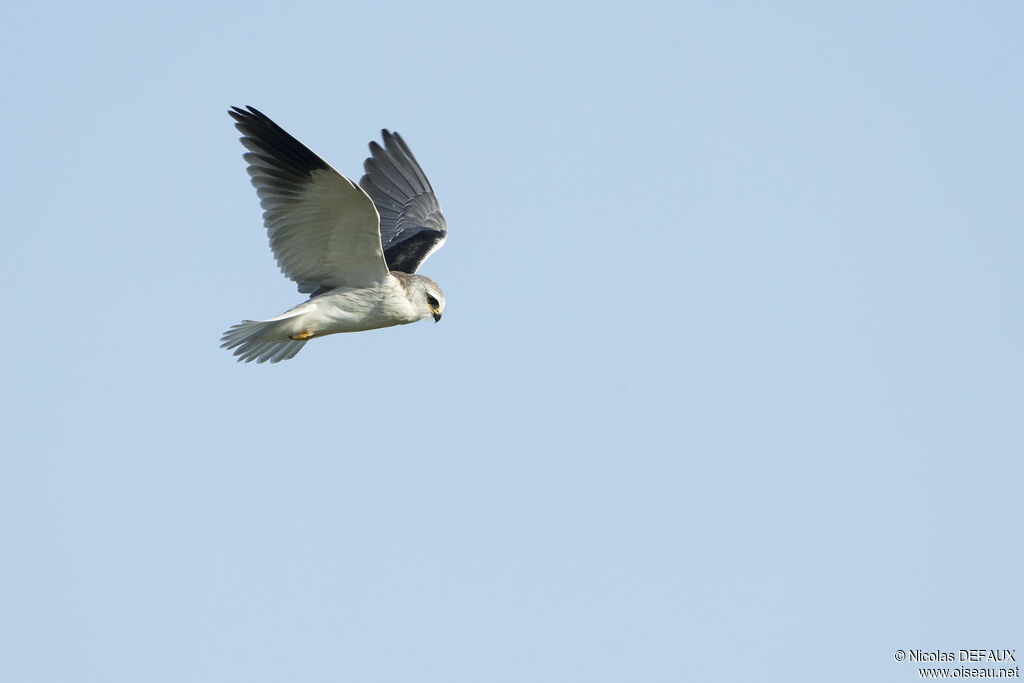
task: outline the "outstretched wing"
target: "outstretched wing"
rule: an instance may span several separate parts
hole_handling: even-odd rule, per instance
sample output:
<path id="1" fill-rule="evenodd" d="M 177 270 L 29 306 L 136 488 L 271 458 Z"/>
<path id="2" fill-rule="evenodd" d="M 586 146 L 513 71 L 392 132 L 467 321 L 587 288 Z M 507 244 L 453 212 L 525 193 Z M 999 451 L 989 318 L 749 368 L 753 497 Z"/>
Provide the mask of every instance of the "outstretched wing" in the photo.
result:
<path id="1" fill-rule="evenodd" d="M 442 246 L 447 236 L 447 225 L 438 201 L 428 180 L 400 135 L 382 129 L 384 148 L 374 141 L 369 144 L 372 156 L 364 162 L 365 174 L 360 181 L 360 185 L 372 199 L 379 213 L 381 241 L 389 269 L 413 274 L 430 254 Z"/>
<path id="2" fill-rule="evenodd" d="M 248 152 L 244 154 L 252 184 L 256 187 L 264 212 L 264 223 L 269 235 L 271 248 L 283 273 L 297 283 L 300 292 L 324 291 L 339 286 L 368 287 L 387 278 L 389 269 L 384 258 L 379 229 L 379 217 L 372 201 L 366 193 L 263 114 L 251 106 L 245 110 L 235 107 L 229 112 L 243 136 L 241 142 Z"/>

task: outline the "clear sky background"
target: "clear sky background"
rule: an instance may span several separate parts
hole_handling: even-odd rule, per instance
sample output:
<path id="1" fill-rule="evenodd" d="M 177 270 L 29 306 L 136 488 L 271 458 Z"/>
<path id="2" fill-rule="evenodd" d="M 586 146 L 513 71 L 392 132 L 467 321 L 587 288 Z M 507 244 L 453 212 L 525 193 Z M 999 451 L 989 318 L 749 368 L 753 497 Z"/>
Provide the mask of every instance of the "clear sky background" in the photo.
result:
<path id="1" fill-rule="evenodd" d="M 860 2 L 852 3 L 236 3 L 5 3 L 0 12 L 4 211 L 0 500 L 0 682 L 429 682 L 913 681 L 916 666 L 892 660 L 896 649 L 1024 648 L 1022 561 L 1024 154 L 1024 10 L 1018 2 Z M 304 299 L 275 268 L 227 106 L 254 104 L 352 179 L 360 177 L 367 144 L 385 126 L 403 134 L 431 178 L 449 220 L 450 240 L 421 269 L 446 291 L 444 320 L 312 341 L 292 362 L 238 365 L 217 340 L 238 319 L 273 317 Z"/>

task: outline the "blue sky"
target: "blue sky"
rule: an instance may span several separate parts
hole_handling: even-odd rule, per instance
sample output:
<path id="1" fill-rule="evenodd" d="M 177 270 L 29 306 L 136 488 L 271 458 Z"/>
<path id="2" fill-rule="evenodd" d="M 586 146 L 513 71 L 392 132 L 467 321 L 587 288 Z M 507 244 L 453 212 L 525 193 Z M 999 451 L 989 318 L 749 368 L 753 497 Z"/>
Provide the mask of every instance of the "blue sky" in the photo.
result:
<path id="1" fill-rule="evenodd" d="M 892 661 L 896 649 L 1023 648 L 1020 526 L 1024 396 L 1022 237 L 1022 10 L 1017 3 L 565 3 L 213 4 L 183 2 L 158 8 L 130 3 L 12 5 L 0 10 L 6 140 L 0 178 L 7 210 L 0 272 L 5 300 L 0 489 L 0 680 L 9 681 L 813 681 L 916 680 L 915 665 Z M 384 126 L 403 134 L 430 177 L 448 217 L 450 240 L 421 270 L 445 288 L 444 320 L 313 341 L 294 360 L 274 366 L 239 365 L 217 345 L 220 332 L 242 318 L 273 317 L 303 299 L 274 266 L 227 106 L 254 104 L 348 176 L 359 177 L 367 143 Z"/>

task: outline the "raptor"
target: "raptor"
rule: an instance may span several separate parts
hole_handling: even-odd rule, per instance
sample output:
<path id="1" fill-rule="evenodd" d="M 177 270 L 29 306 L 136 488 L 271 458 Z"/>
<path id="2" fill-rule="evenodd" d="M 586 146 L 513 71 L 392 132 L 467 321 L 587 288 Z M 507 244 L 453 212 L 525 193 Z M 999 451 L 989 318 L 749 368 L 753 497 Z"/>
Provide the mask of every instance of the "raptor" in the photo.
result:
<path id="1" fill-rule="evenodd" d="M 448 227 L 431 185 L 400 134 L 382 130 L 383 145 L 370 142 L 371 155 L 364 163 L 365 174 L 357 186 L 257 109 L 250 106 L 245 109 L 233 107 L 229 112 L 242 136 L 248 173 L 260 199 L 271 249 L 283 273 L 297 283 L 299 292 L 310 296 L 308 300 L 278 316 L 260 321 L 246 320 L 229 328 L 221 338 L 222 348 L 233 349 L 238 361 L 276 362 L 292 358 L 313 338 L 344 332 L 354 332 L 410 323 L 429 318 L 440 321 L 446 303 L 441 289 L 432 279 L 415 273 L 428 256 L 445 242 Z"/>

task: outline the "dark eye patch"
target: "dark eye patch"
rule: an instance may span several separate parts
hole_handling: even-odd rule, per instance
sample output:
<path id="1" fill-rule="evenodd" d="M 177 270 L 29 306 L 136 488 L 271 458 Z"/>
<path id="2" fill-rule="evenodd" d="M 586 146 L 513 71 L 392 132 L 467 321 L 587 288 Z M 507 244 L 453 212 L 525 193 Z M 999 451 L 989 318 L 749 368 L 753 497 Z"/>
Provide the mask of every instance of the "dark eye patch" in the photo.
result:
<path id="1" fill-rule="evenodd" d="M 427 298 L 428 305 L 434 308 L 438 307 L 439 303 L 437 299 L 430 295 L 428 295 Z"/>

